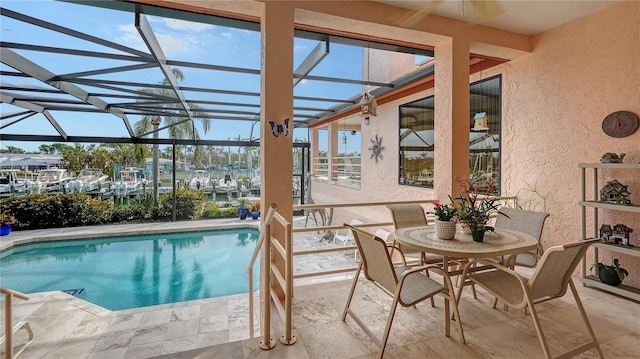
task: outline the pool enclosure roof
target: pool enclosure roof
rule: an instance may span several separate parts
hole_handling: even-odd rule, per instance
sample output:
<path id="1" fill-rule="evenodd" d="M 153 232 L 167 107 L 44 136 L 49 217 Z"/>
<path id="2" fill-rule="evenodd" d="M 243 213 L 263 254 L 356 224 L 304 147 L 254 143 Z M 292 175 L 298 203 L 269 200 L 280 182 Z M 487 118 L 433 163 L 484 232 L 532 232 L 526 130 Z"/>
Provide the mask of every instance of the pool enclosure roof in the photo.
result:
<path id="1" fill-rule="evenodd" d="M 235 140 L 215 138 L 215 127 L 243 123 L 252 130 L 260 118 L 260 25 L 254 22 L 117 1 L 55 2 L 48 4 L 56 11 L 40 12 L 37 1 L 15 6 L 21 2 L 3 1 L 1 11 L 3 33 L 0 51 L 0 88 L 1 108 L 0 141 L 21 141 L 88 143 L 173 143 L 168 130 L 185 122 L 194 128 L 192 133 L 184 134 L 175 144 L 246 145 L 247 140 L 255 145 L 257 136 Z M 390 82 L 372 82 L 362 69 L 364 48 L 412 54 L 428 59 L 433 55 L 432 51 L 296 30 L 294 46 L 306 48 L 302 55 L 294 55 L 294 128 L 304 128 L 343 111 L 357 108 L 364 88 L 371 88 L 375 96 L 404 86 L 433 73 L 433 66 L 416 66 L 416 70 Z M 210 41 L 210 57 L 190 59 L 188 51 L 171 51 L 166 33 L 153 30 L 171 22 L 186 29 L 211 28 L 225 29 L 232 34 L 253 34 L 253 53 L 244 54 L 251 66 L 241 66 L 234 63 L 233 56 L 221 56 L 234 51 L 232 42 Z M 159 126 L 157 139 L 153 138 L 153 129 L 136 133 L 135 122 L 154 117 L 170 118 Z M 57 11 L 75 11 L 83 16 L 64 16 L 64 23 L 52 23 L 48 14 Z M 115 27 L 128 29 L 127 35 L 135 37 L 130 43 L 119 41 L 112 34 Z M 182 50 L 200 33 L 189 29 L 180 40 Z M 208 120 L 212 135 L 203 131 Z M 93 23 L 90 31 L 83 30 L 86 22 Z M 331 75 L 337 67 L 343 75 Z"/>

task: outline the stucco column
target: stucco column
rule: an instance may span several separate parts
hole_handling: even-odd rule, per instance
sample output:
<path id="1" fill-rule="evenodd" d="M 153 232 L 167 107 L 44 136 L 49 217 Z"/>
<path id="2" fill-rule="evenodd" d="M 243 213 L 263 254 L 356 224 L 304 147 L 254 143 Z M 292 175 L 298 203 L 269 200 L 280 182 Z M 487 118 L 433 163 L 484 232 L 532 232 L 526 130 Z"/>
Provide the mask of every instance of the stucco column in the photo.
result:
<path id="1" fill-rule="evenodd" d="M 318 175 L 317 166 L 316 168 L 317 159 L 319 155 L 319 129 L 317 128 L 312 128 L 311 131 L 311 136 L 310 140 L 311 144 L 310 150 L 311 154 L 312 164 L 311 175 L 314 176 Z"/>
<path id="2" fill-rule="evenodd" d="M 334 170 L 334 162 L 337 160 L 333 159 L 338 156 L 339 150 L 339 145 L 338 132 L 339 126 L 337 121 L 329 123 L 328 130 L 328 139 L 329 143 L 328 150 L 328 167 L 329 165 L 328 183 L 332 185 L 332 181 L 337 181 L 337 175 Z"/>
<path id="3" fill-rule="evenodd" d="M 293 173 L 292 165 L 293 159 L 292 151 L 293 127 L 293 63 L 294 9 L 285 2 L 269 2 L 264 3 L 261 21 L 262 49 L 261 73 L 261 126 L 260 143 L 261 149 L 260 156 L 262 168 L 261 179 L 261 198 L 262 208 L 268 209 L 270 204 L 274 202 L 278 205 L 278 213 L 291 222 L 293 213 L 292 207 Z M 277 137 L 273 135 L 269 121 L 284 125 L 284 119 L 289 119 L 288 132 L 284 129 Z M 279 238 L 284 239 L 284 231 L 282 227 L 274 224 L 274 234 Z M 273 261 L 284 274 L 284 261 L 278 255 Z M 281 297 L 283 292 L 278 286 L 274 288 Z"/>
<path id="4" fill-rule="evenodd" d="M 438 199 L 445 200 L 450 193 L 455 198 L 462 189 L 455 180 L 457 176 L 464 179 L 469 178 L 469 130 L 470 126 L 469 83 L 469 68 L 470 44 L 468 39 L 461 37 L 456 37 L 439 42 L 435 47 L 435 119 L 434 123 L 435 143 L 435 156 L 434 187 Z"/>

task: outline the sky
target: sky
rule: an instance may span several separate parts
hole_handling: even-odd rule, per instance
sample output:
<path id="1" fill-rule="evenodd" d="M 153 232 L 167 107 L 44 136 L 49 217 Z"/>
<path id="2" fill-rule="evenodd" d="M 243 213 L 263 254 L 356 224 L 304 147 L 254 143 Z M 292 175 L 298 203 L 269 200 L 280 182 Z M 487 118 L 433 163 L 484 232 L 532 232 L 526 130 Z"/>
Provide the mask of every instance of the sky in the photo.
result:
<path id="1" fill-rule="evenodd" d="M 218 65 L 260 69 L 260 36 L 258 32 L 166 18 L 147 16 L 157 38 L 167 58 L 173 60 L 207 63 Z M 18 1 L 2 0 L 1 7 L 149 53 L 134 25 L 134 13 L 125 12 L 63 2 L 24 0 Z M 2 41 L 113 53 L 118 51 L 113 49 L 55 32 L 2 16 L 0 20 L 0 37 Z M 129 136 L 121 119 L 111 114 L 91 114 L 68 111 L 53 111 L 52 114 L 69 136 Z M 260 92 L 260 76 L 227 72 L 181 68 L 185 76 L 182 86 L 205 87 L 219 87 L 223 83 L 225 89 L 241 91 Z M 310 74 L 314 75 L 354 79 L 362 79 L 362 48 L 336 44 L 331 44 L 330 53 Z M 78 56 L 13 49 L 18 54 L 56 73 L 72 73 L 108 67 L 130 65 L 130 62 L 114 63 Z M 346 99 L 361 92 L 361 86 L 304 80 L 294 88 L 294 95 Z M 206 135 L 198 123 L 201 139 L 223 140 L 249 137 L 251 121 L 235 121 L 213 120 L 211 129 Z M 37 114 L 1 130 L 13 134 L 57 135 L 56 131 L 42 114 Z M 108 75 L 109 79 L 128 81 L 145 81 L 155 84 L 163 79 L 163 74 L 158 68 L 154 68 L 116 75 Z M 296 38 L 294 42 L 294 68 L 298 66 L 316 45 L 317 41 Z M 254 103 L 259 105 L 259 99 L 218 94 L 211 94 L 207 100 Z M 1 147 L 13 146 L 36 152 L 41 143 L 3 141 Z M 348 135 L 347 152 L 362 152 L 360 136 Z M 0 82 L 14 85 L 24 83 L 49 86 L 37 81 L 3 76 Z M 296 100 L 293 106 L 328 107 L 325 103 Z M 0 104 L 2 115 L 22 109 L 11 105 Z M 305 129 L 295 129 L 294 138 L 307 139 L 309 132 Z M 141 116 L 127 115 L 132 124 L 139 120 Z M 259 136 L 259 123 L 254 129 L 253 138 Z M 326 142 L 321 139 L 320 150 L 326 150 Z M 15 71 L 2 63 L 0 69 Z M 341 140 L 340 151 L 345 150 Z M 160 137 L 169 137 L 161 132 Z M 88 92 L 97 90 L 89 87 Z"/>

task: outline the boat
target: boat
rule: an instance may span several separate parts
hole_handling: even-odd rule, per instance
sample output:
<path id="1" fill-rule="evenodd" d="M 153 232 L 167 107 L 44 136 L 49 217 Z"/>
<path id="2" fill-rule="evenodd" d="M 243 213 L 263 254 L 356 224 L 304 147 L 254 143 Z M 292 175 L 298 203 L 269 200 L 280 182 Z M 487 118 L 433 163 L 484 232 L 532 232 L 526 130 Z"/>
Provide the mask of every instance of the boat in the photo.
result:
<path id="1" fill-rule="evenodd" d="M 127 167 L 120 171 L 120 180 L 112 182 L 110 188 L 112 194 L 117 195 L 123 196 L 133 194 L 140 192 L 147 183 L 146 179 L 144 178 L 144 174 L 143 170 L 133 167 Z"/>
<path id="2" fill-rule="evenodd" d="M 26 181 L 18 179 L 18 170 L 12 169 L 2 169 L 0 172 L 0 197 L 6 197 L 14 195 L 24 195 L 26 191 Z"/>
<path id="3" fill-rule="evenodd" d="M 194 170 L 194 176 L 189 182 L 187 187 L 191 190 L 203 190 L 210 189 L 211 185 L 209 177 L 206 176 L 207 174 L 205 170 Z"/>
<path id="4" fill-rule="evenodd" d="M 253 192 L 260 192 L 261 180 L 261 170 L 258 168 L 254 170 L 254 176 L 250 181 L 250 191 Z"/>
<path id="5" fill-rule="evenodd" d="M 230 172 L 226 172 L 228 173 L 225 173 L 223 178 L 219 179 L 216 185 L 215 189 L 217 193 L 233 193 L 238 191 L 238 186 L 237 182 L 232 176 Z"/>
<path id="6" fill-rule="evenodd" d="M 92 192 L 98 192 L 102 190 L 108 178 L 100 169 L 90 168 L 82 169 L 78 175 L 75 180 L 69 182 L 67 185 L 68 192 L 81 192 L 85 193 Z"/>
<path id="7" fill-rule="evenodd" d="M 50 167 L 52 168 L 41 170 L 39 171 L 36 180 L 40 185 L 42 193 L 50 193 L 61 192 L 65 190 L 65 185 L 74 179 L 73 175 L 65 169 L 54 167 Z"/>

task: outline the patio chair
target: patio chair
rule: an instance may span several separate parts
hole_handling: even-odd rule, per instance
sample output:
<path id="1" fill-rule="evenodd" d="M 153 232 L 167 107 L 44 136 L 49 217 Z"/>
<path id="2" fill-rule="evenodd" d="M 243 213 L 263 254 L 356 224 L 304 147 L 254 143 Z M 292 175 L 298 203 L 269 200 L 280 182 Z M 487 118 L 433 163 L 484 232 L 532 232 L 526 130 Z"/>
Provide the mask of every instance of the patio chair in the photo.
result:
<path id="1" fill-rule="evenodd" d="M 418 303 L 439 294 L 444 297 L 445 302 L 444 306 L 445 336 L 450 337 L 450 305 L 452 306 L 461 343 L 465 343 L 464 335 L 452 284 L 447 271 L 436 265 L 429 265 L 409 268 L 403 258 L 403 264 L 395 268 L 388 250 L 389 246 L 384 240 L 358 228 L 345 224 L 352 232 L 360 254 L 361 259 L 348 296 L 342 316 L 344 322 L 348 313 L 356 323 L 379 347 L 378 357 L 382 359 L 398 303 L 405 307 L 414 306 Z M 384 333 L 380 341 L 373 333 L 353 311 L 350 307 L 361 271 L 363 271 L 366 278 L 393 298 Z M 441 274 L 443 279 L 443 285 L 437 282 L 423 274 L 423 271 L 434 270 Z M 402 253 L 398 247 L 398 252 Z"/>
<path id="2" fill-rule="evenodd" d="M 427 226 L 427 221 L 425 212 L 421 205 L 417 204 L 400 204 L 398 205 L 388 205 L 387 207 L 391 212 L 393 224 L 396 231 L 402 228 L 422 226 Z M 399 248 L 406 257 L 415 260 L 419 260 L 421 264 L 442 263 L 443 257 L 439 255 L 425 253 L 407 248 L 402 246 L 394 240 L 393 244 Z"/>
<path id="3" fill-rule="evenodd" d="M 353 240 L 353 237 L 351 232 L 349 229 L 345 229 L 345 233 L 343 235 L 340 230 L 336 231 L 336 232 L 333 237 L 332 240 L 333 245 L 335 245 L 336 240 L 337 240 L 343 243 L 341 244 L 346 247 L 347 243 Z M 354 220 L 351 220 L 350 225 L 357 225 L 365 223 L 361 221 L 356 219 L 352 219 Z M 354 253 L 354 260 L 357 260 L 357 255 L 358 251 L 356 250 Z"/>
<path id="4" fill-rule="evenodd" d="M 550 247 L 541 257 L 535 270 L 530 278 L 526 278 L 519 273 L 491 259 L 476 259 L 471 261 L 480 264 L 493 266 L 495 269 L 475 273 L 463 274 L 467 279 L 480 286 L 509 306 L 517 309 L 528 308 L 538 337 L 546 358 L 552 358 L 547 342 L 541 327 L 535 305 L 554 299 L 563 297 L 566 293 L 568 287 L 570 287 L 577 307 L 590 337 L 592 341 L 556 357 L 561 358 L 571 357 L 591 349 L 596 349 L 599 357 L 604 358 L 571 276 L 590 245 L 600 240 L 598 239 L 591 239 L 565 245 Z"/>
<path id="5" fill-rule="evenodd" d="M 506 207 L 501 207 L 500 212 L 506 215 L 498 215 L 495 224 L 495 229 L 504 229 L 518 231 L 532 236 L 538 240 L 538 245 L 536 249 L 526 253 L 518 254 L 512 258 L 505 258 L 503 263 L 512 262 L 511 268 L 516 265 L 532 268 L 535 267 L 539 257 L 544 251 L 540 243 L 540 239 L 545 220 L 550 215 L 545 212 L 538 212 Z"/>

